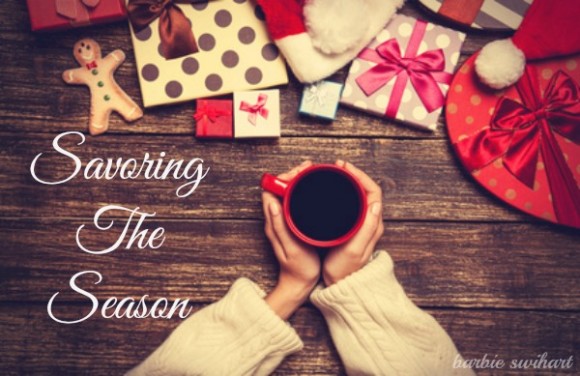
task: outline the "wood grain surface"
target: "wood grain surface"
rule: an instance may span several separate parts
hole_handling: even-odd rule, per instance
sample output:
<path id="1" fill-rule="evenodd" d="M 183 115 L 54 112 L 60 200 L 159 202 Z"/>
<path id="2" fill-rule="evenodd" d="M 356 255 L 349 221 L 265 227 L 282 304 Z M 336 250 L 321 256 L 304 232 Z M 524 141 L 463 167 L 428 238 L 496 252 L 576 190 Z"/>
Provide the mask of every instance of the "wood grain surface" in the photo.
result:
<path id="1" fill-rule="evenodd" d="M 43 153 L 36 171 L 42 178 L 56 180 L 66 177 L 75 169 L 70 160 L 52 151 L 53 138 L 64 131 L 86 131 L 89 106 L 87 89 L 66 86 L 61 80 L 61 72 L 76 65 L 70 48 L 80 36 L 99 40 L 105 53 L 117 48 L 124 49 L 128 57 L 115 76 L 131 97 L 141 103 L 134 57 L 126 22 L 55 33 L 30 33 L 25 1 L 2 1 L 0 7 L 0 270 L 0 375 L 119 375 L 137 363 L 164 340 L 180 320 L 109 320 L 96 316 L 78 325 L 62 325 L 50 320 L 45 309 L 49 298 L 59 291 L 59 312 L 72 317 L 86 311 L 86 299 L 67 288 L 70 277 L 81 270 L 97 270 L 104 278 L 97 286 L 89 276 L 80 284 L 102 301 L 111 296 L 189 298 L 196 310 L 222 297 L 236 277 L 250 277 L 266 290 L 274 286 L 278 266 L 263 232 L 259 180 L 263 172 L 281 172 L 306 159 L 329 163 L 339 158 L 351 161 L 377 180 L 383 189 L 385 234 L 377 247 L 388 251 L 395 261 L 396 273 L 411 299 L 437 317 L 467 359 L 488 356 L 506 359 L 532 359 L 545 352 L 552 358 L 575 357 L 574 368 L 566 371 L 534 370 L 478 371 L 480 375 L 538 375 L 579 374 L 580 351 L 580 232 L 549 224 L 516 211 L 486 192 L 465 172 L 451 150 L 442 117 L 436 133 L 418 131 L 398 123 L 340 107 L 336 121 L 330 124 L 297 115 L 302 86 L 292 77 L 288 86 L 281 87 L 282 139 L 223 142 L 198 142 L 194 137 L 193 102 L 147 110 L 144 118 L 130 126 L 114 115 L 109 133 L 100 137 L 88 137 L 81 146 L 77 135 L 68 136 L 62 144 L 82 160 L 83 169 L 91 158 L 142 158 L 147 151 L 153 158 L 166 151 L 166 160 L 202 158 L 211 171 L 191 197 L 177 198 L 174 190 L 186 181 L 160 180 L 86 180 L 78 176 L 62 186 L 42 186 L 31 177 L 30 166 L 36 154 Z M 305 343 L 305 349 L 285 360 L 275 375 L 341 375 L 345 373 L 321 315 L 312 305 L 303 306 L 290 320 Z M 96 231 L 90 222 L 98 208 L 113 204 L 157 214 L 144 227 L 151 230 L 163 226 L 167 241 L 159 250 L 119 249 L 107 255 L 92 256 L 79 250 L 74 237 L 79 226 L 85 224 L 83 243 L 96 248 L 111 244 L 120 233 L 124 218 L 121 212 L 111 214 L 116 224 L 109 232 Z M 504 35 L 470 31 L 462 50 L 461 62 L 491 40 Z M 410 1 L 403 9 L 404 14 L 435 20 Z M 340 81 L 346 77 L 346 68 L 331 77 Z"/>
<path id="2" fill-rule="evenodd" d="M 68 374 L 77 369 L 75 374 L 98 375 L 116 375 L 128 370 L 157 347 L 178 324 L 180 320 L 113 320 L 95 316 L 72 330 L 51 320 L 46 314 L 45 307 L 40 305 L 11 305 L 0 308 L 0 313 L 7 318 L 0 323 L 0 331 L 5 334 L 2 344 L 5 375 L 30 374 Z M 486 352 L 491 358 L 504 359 L 508 362 L 515 359 L 533 359 L 547 350 L 553 356 L 564 358 L 580 356 L 576 334 L 577 316 L 567 312 L 556 313 L 532 311 L 474 311 L 457 309 L 449 310 L 427 309 L 433 315 L 455 340 L 458 349 L 466 359 L 482 358 Z M 303 350 L 288 357 L 276 371 L 277 375 L 309 374 L 314 375 L 345 375 L 344 370 L 333 345 L 325 322 L 318 310 L 309 305 L 299 308 L 290 321 L 305 345 Z M 85 314 L 87 310 L 75 305 L 66 307 L 72 318 Z M 522 375 L 522 370 L 510 370 L 507 366 L 502 375 Z M 578 369 L 572 369 L 558 374 L 574 374 Z M 550 373 L 533 373 L 541 375 Z"/>
<path id="3" fill-rule="evenodd" d="M 101 284 L 94 286 L 95 278 L 88 276 L 80 285 L 103 299 L 113 295 L 137 297 L 146 293 L 153 297 L 187 298 L 200 303 L 214 301 L 223 296 L 233 281 L 240 276 L 250 277 L 267 289 L 273 287 L 277 271 L 275 259 L 263 232 L 261 221 L 207 220 L 156 220 L 143 227 L 150 230 L 163 226 L 166 232 L 166 243 L 158 250 L 123 249 L 126 242 L 117 250 L 106 255 L 90 255 L 77 248 L 75 237 L 78 226 L 85 224 L 87 231 L 81 233 L 82 244 L 90 249 L 105 249 L 115 242 L 125 225 L 119 218 L 113 229 L 105 232 L 96 230 L 89 220 L 52 219 L 48 220 L 0 220 L 0 234 L 7 249 L 20 251 L 0 254 L 3 276 L 0 300 L 15 301 L 44 301 L 60 290 L 62 301 L 87 301 L 84 297 L 70 291 L 68 283 L 71 276 L 80 270 L 97 270 L 105 277 Z M 397 276 L 415 302 L 423 306 L 444 308 L 451 307 L 580 310 L 580 292 L 576 289 L 566 289 L 561 286 L 577 286 L 580 282 L 576 237 L 568 230 L 557 231 L 545 225 L 539 225 L 530 233 L 528 225 L 516 223 L 492 224 L 409 222 L 385 222 L 385 233 L 377 248 L 389 251 L 395 261 Z M 551 238 L 551 251 L 546 254 L 545 237 Z M 54 241 L 55 234 L 59 234 L 58 242 Z"/>

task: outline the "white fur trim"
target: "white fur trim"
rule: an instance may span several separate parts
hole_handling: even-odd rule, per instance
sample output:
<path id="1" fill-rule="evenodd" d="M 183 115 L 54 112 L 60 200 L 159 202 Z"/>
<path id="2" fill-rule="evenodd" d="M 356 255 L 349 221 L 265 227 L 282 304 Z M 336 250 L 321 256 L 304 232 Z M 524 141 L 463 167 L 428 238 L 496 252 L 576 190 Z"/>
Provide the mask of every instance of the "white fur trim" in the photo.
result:
<path id="1" fill-rule="evenodd" d="M 363 0 L 311 0 L 305 4 L 304 9 L 305 24 L 314 46 L 324 53 L 329 54 L 342 53 L 352 47 L 363 38 L 368 27 L 365 21 L 369 12 L 367 1 Z"/>
<path id="2" fill-rule="evenodd" d="M 276 44 L 299 81 L 309 83 L 318 81 L 329 76 L 354 59 L 357 55 L 385 25 L 399 8 L 403 5 L 404 0 L 359 0 L 355 2 L 363 1 L 367 3 L 366 7 L 369 11 L 364 18 L 357 21 L 366 25 L 362 37 L 350 39 L 353 45 L 339 53 L 327 54 L 318 49 L 316 45 L 321 45 L 319 40 L 315 42 L 307 33 L 292 35 L 276 40 Z"/>
<path id="3" fill-rule="evenodd" d="M 523 74 L 526 62 L 524 53 L 514 45 L 510 38 L 491 42 L 482 49 L 475 61 L 475 69 L 482 82 L 495 89 L 501 89 L 511 85 L 518 81 Z"/>

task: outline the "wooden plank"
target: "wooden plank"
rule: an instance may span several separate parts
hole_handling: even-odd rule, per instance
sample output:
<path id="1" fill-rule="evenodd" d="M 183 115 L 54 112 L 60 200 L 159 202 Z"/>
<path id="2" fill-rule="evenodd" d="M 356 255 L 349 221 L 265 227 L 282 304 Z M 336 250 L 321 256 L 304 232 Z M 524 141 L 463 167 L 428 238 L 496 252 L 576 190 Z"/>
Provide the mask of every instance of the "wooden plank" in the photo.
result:
<path id="1" fill-rule="evenodd" d="M 22 2 L 1 2 L 0 7 L 0 16 L 5 15 L 6 22 L 0 26 L 0 52 L 11 59 L 4 59 L 0 77 L 4 89 L 0 93 L 0 125 L 4 131 L 17 132 L 50 132 L 57 133 L 68 130 L 86 131 L 89 106 L 87 89 L 69 87 L 61 81 L 61 72 L 76 65 L 71 55 L 71 47 L 80 36 L 96 37 L 102 45 L 105 53 L 121 46 L 127 52 L 128 60 L 117 72 L 116 77 L 131 97 L 140 102 L 140 92 L 128 28 L 125 23 L 97 26 L 86 29 L 53 33 L 28 33 L 27 10 Z M 322 121 L 300 117 L 297 113 L 302 87 L 293 77 L 289 86 L 282 87 L 282 119 L 284 136 L 378 137 L 433 138 L 445 138 L 447 134 L 441 117 L 438 131 L 433 133 L 416 130 L 402 124 L 369 115 L 347 108 L 340 108 L 335 122 L 330 125 Z M 126 124 L 117 116 L 113 116 L 110 133 L 147 133 L 192 135 L 194 130 L 194 123 L 191 116 L 194 109 L 193 102 L 180 105 L 168 106 L 147 110 L 144 118 L 132 125 Z M 475 34 L 469 36 L 464 46 L 461 62 L 491 38 Z M 346 75 L 346 68 L 330 78 L 342 82 Z M 409 4 L 404 13 L 412 15 L 418 14 Z"/>
<path id="2" fill-rule="evenodd" d="M 37 154 L 44 153 L 43 159 L 38 162 L 37 175 L 55 182 L 70 176 L 75 167 L 71 159 L 55 152 L 52 147 L 53 135 L 8 134 L 0 134 L 0 149 L 7 157 L 0 167 L 0 215 L 4 217 L 26 216 L 31 217 L 91 217 L 98 208 L 107 204 L 117 204 L 132 208 L 140 206 L 148 212 L 156 212 L 159 217 L 186 218 L 262 218 L 259 183 L 261 175 L 266 171 L 283 172 L 304 159 L 332 163 L 337 157 L 350 161 L 366 171 L 382 185 L 385 205 L 384 213 L 385 219 L 412 220 L 514 221 L 531 219 L 493 198 L 467 176 L 451 154 L 446 140 L 424 140 L 412 142 L 404 140 L 307 138 L 285 138 L 277 140 L 226 142 L 199 142 L 187 137 L 176 137 L 153 138 L 148 136 L 88 137 L 85 143 L 79 146 L 80 137 L 74 135 L 61 140 L 61 146 L 74 153 L 85 163 L 94 158 L 136 158 L 141 161 L 147 151 L 153 159 L 166 152 L 165 163 L 172 158 L 185 160 L 184 165 L 192 158 L 200 157 L 211 170 L 195 192 L 187 198 L 180 199 L 175 196 L 175 190 L 187 181 L 138 179 L 134 180 L 84 180 L 82 173 L 64 185 L 50 186 L 37 183 L 30 174 L 30 165 Z"/>
<path id="3" fill-rule="evenodd" d="M 151 231 L 162 226 L 166 232 L 166 241 L 158 250 L 133 248 L 125 249 L 127 242 L 114 252 L 102 255 L 87 254 L 77 246 L 75 235 L 80 224 L 88 225 L 81 233 L 81 244 L 95 251 L 106 249 L 116 241 L 123 227 L 118 221 L 112 231 L 96 231 L 89 221 L 59 220 L 0 220 L 0 238 L 3 244 L 0 260 L 0 301 L 34 301 L 47 302 L 54 293 L 60 292 L 59 301 L 88 301 L 84 297 L 70 290 L 69 279 L 80 271 L 95 270 L 102 274 L 104 280 L 96 286 L 96 276 L 89 275 L 79 278 L 80 286 L 103 300 L 111 296 L 131 296 L 139 298 L 145 294 L 155 297 L 188 298 L 201 303 L 219 299 L 237 277 L 247 276 L 269 290 L 276 281 L 277 263 L 263 233 L 262 221 L 155 221 L 143 227 Z M 376 249 L 387 249 L 395 260 L 397 276 L 412 298 L 423 307 L 481 307 L 553 309 L 580 309 L 580 260 L 577 256 L 580 234 L 543 225 L 503 224 L 405 223 L 386 222 L 384 235 Z"/>
<path id="4" fill-rule="evenodd" d="M 105 319 L 96 315 L 81 324 L 73 325 L 61 325 L 51 320 L 42 306 L 10 306 L 0 306 L 0 336 L 4 339 L 0 343 L 0 367 L 5 375 L 30 374 L 79 374 L 102 375 L 122 374 L 144 358 L 159 345 L 180 321 L 176 320 L 152 320 Z M 577 346 L 578 334 L 576 325 L 578 313 L 558 313 L 501 311 L 430 310 L 434 316 L 449 333 L 466 359 L 481 358 L 486 354 L 493 359 L 503 359 L 508 363 L 514 359 L 536 359 L 538 355 L 547 352 L 550 358 L 567 358 L 573 355 L 575 362 L 580 354 Z M 345 375 L 344 370 L 331 341 L 327 327 L 319 312 L 311 306 L 304 306 L 290 320 L 305 344 L 303 350 L 287 358 L 276 371 L 274 375 Z M 500 374 L 511 375 L 533 374 L 538 375 L 551 375 L 557 372 L 506 370 Z M 79 306 L 70 306 L 66 309 L 72 317 L 84 314 Z M 577 370 L 576 364 L 572 370 L 563 371 L 557 374 L 571 374 Z M 479 375 L 498 374 L 487 370 L 480 370 Z"/>

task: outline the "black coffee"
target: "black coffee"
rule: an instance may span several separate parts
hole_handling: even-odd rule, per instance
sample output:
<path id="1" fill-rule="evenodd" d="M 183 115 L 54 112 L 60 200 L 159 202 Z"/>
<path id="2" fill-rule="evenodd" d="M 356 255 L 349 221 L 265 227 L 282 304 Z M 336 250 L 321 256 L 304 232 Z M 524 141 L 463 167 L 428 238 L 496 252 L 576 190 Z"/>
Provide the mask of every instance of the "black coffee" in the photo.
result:
<path id="1" fill-rule="evenodd" d="M 302 178 L 294 187 L 289 204 L 290 212 L 293 222 L 301 233 L 315 240 L 324 241 L 337 239 L 349 232 L 357 222 L 361 206 L 360 198 L 356 186 L 349 178 L 337 172 L 325 170 L 319 170 L 311 173 Z"/>

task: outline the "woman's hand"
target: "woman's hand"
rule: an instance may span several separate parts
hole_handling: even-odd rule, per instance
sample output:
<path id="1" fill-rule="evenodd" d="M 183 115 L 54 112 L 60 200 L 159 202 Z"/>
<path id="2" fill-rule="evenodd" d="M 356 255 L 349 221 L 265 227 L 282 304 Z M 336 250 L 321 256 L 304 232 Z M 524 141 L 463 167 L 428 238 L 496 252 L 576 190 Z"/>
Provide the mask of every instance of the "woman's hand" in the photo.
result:
<path id="1" fill-rule="evenodd" d="M 280 264 L 280 271 L 277 285 L 266 298 L 267 302 L 277 314 L 285 320 L 289 318 L 292 314 L 306 299 L 320 278 L 320 259 L 317 250 L 295 238 L 288 228 L 282 213 L 282 207 L 278 198 L 270 193 L 264 192 L 262 196 L 265 219 L 265 232 L 272 245 L 275 254 Z M 285 174 L 277 176 L 283 180 L 290 181 L 301 171 L 313 164 L 309 160 Z"/>
<path id="2" fill-rule="evenodd" d="M 322 274 L 326 287 L 335 283 L 363 267 L 369 260 L 374 250 L 376 244 L 382 235 L 384 230 L 382 219 L 382 194 L 381 189 L 370 177 L 350 163 L 338 160 L 335 164 L 344 168 L 353 174 L 360 182 L 364 188 L 367 194 L 367 199 L 368 209 L 362 226 L 356 235 L 346 243 L 334 248 L 329 249 L 324 261 Z"/>

